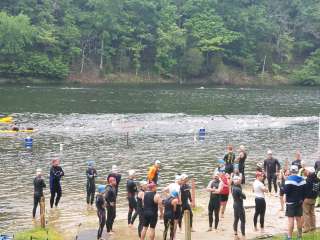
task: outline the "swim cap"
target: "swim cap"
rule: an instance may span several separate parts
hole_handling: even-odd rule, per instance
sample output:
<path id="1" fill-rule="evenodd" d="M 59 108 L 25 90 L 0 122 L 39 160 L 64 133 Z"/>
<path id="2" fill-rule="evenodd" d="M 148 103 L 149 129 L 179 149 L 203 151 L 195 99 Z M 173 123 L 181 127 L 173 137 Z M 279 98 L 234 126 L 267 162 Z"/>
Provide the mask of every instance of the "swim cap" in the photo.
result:
<path id="1" fill-rule="evenodd" d="M 42 174 L 42 169 L 38 168 L 37 170 L 36 168 L 36 174 L 38 175 Z"/>
<path id="2" fill-rule="evenodd" d="M 94 165 L 94 161 L 92 160 L 88 160 L 90 161 L 87 161 L 88 166 L 92 167 Z"/>
<path id="3" fill-rule="evenodd" d="M 244 145 L 240 145 L 239 150 L 244 151 L 245 151 L 245 146 Z"/>
<path id="4" fill-rule="evenodd" d="M 186 174 L 182 174 L 181 177 L 182 180 L 186 180 L 188 177 L 188 175 Z"/>
<path id="5" fill-rule="evenodd" d="M 224 173 L 225 171 L 225 167 L 220 167 L 222 168 L 218 168 L 219 173 Z"/>
<path id="6" fill-rule="evenodd" d="M 219 159 L 218 162 L 220 164 L 225 164 L 225 161 L 223 159 Z"/>
<path id="7" fill-rule="evenodd" d="M 116 178 L 114 177 L 109 177 L 108 182 L 110 183 L 112 181 L 116 181 Z"/>
<path id="8" fill-rule="evenodd" d="M 161 164 L 160 160 L 156 160 L 155 163 L 156 165 L 160 165 Z"/>
<path id="9" fill-rule="evenodd" d="M 105 185 L 99 185 L 98 188 L 98 192 L 100 193 L 104 192 L 106 188 Z"/>
<path id="10" fill-rule="evenodd" d="M 179 193 L 176 191 L 172 191 L 171 194 L 171 196 L 175 198 L 179 196 Z"/>
<path id="11" fill-rule="evenodd" d="M 156 186 L 157 186 L 154 182 L 150 182 L 148 185 L 148 189 L 150 190 L 154 188 Z"/>
<path id="12" fill-rule="evenodd" d="M 129 176 L 134 176 L 135 174 L 135 170 L 129 170 L 128 173 Z"/>
<path id="13" fill-rule="evenodd" d="M 177 181 L 181 180 L 181 175 L 178 175 L 178 173 L 175 177 L 175 181 Z"/>
<path id="14" fill-rule="evenodd" d="M 112 165 L 112 169 L 110 170 L 114 173 L 117 173 L 118 171 L 118 169 L 116 165 Z"/>
<path id="15" fill-rule="evenodd" d="M 267 152 L 267 155 L 272 155 L 272 150 L 269 149 Z"/>
<path id="16" fill-rule="evenodd" d="M 232 166 L 234 166 L 234 169 L 239 169 L 239 165 L 240 164 L 236 163 Z"/>

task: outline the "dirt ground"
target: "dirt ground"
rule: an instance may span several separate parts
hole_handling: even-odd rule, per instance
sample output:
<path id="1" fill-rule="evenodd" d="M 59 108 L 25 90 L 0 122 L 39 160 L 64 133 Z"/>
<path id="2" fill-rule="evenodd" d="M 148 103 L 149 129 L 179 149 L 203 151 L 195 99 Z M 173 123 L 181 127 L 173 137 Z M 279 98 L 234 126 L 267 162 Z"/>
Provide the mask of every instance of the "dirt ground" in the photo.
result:
<path id="1" fill-rule="evenodd" d="M 208 222 L 207 207 L 209 199 L 209 193 L 202 191 L 197 192 L 196 201 L 197 208 L 194 212 L 194 232 L 192 232 L 192 239 L 199 240 L 230 240 L 234 238 L 233 227 L 233 200 L 230 195 L 224 219 L 220 219 L 219 225 L 217 231 L 207 232 L 208 226 Z M 56 227 L 64 234 L 66 240 L 73 239 L 78 235 L 78 240 L 92 240 L 96 239 L 96 236 L 98 221 L 95 210 L 82 209 L 82 214 L 86 214 L 87 216 L 83 222 L 83 218 L 80 226 L 76 219 L 72 223 L 69 218 L 69 224 L 60 224 Z M 279 196 L 277 196 L 266 194 L 267 209 L 265 219 L 265 227 L 263 235 L 269 234 L 272 235 L 283 233 L 286 231 L 287 220 L 283 212 L 279 212 L 280 206 Z M 115 234 L 108 236 L 107 237 L 104 229 L 104 238 L 112 240 L 127 240 L 131 239 L 136 240 L 138 239 L 137 230 L 138 221 L 136 220 L 134 227 L 129 229 L 126 223 L 126 216 L 125 209 L 123 209 L 117 213 L 117 218 L 114 225 Z M 262 235 L 259 231 L 255 233 L 253 225 L 254 205 L 254 197 L 249 186 L 244 191 L 248 199 L 244 202 L 246 210 L 246 233 L 247 239 L 253 239 Z M 156 239 L 158 240 L 162 239 L 163 228 L 164 228 L 162 219 L 157 223 L 156 234 Z M 184 240 L 184 227 L 181 232 L 178 229 L 176 240 Z M 317 219 L 320 219 L 320 209 L 318 208 L 316 212 Z M 320 226 L 320 221 L 319 220 L 317 226 Z M 240 225 L 239 227 L 239 235 L 240 233 Z"/>

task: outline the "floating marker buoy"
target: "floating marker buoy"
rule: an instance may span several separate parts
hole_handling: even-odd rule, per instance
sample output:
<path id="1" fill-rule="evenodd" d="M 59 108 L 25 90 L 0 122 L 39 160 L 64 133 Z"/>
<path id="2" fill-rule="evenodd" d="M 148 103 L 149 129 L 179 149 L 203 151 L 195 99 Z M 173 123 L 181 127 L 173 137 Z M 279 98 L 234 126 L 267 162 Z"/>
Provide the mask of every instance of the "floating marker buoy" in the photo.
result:
<path id="1" fill-rule="evenodd" d="M 199 131 L 199 140 L 201 141 L 205 140 L 205 135 L 206 133 L 205 128 L 200 128 Z"/>
<path id="2" fill-rule="evenodd" d="M 62 153 L 63 149 L 63 144 L 61 142 L 60 146 L 60 150 Z"/>
<path id="3" fill-rule="evenodd" d="M 28 148 L 32 148 L 33 144 L 33 140 L 29 135 L 26 139 L 25 137 L 25 147 Z"/>

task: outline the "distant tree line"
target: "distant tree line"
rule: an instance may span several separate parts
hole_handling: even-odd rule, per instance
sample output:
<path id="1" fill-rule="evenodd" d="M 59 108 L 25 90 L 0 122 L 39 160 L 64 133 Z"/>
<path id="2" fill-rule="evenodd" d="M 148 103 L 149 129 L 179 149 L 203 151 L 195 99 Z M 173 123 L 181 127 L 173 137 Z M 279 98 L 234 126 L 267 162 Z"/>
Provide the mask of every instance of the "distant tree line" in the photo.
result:
<path id="1" fill-rule="evenodd" d="M 6 77 L 32 76 L 58 80 L 63 80 L 72 72 L 87 72 L 91 66 L 95 66 L 102 74 L 117 73 L 130 73 L 138 75 L 148 72 L 167 78 L 187 79 L 205 78 L 211 76 L 223 66 L 229 67 L 253 76 L 259 76 L 260 74 L 283 75 L 300 82 L 320 83 L 320 0 L 141 0 L 0 0 L 0 75 Z"/>

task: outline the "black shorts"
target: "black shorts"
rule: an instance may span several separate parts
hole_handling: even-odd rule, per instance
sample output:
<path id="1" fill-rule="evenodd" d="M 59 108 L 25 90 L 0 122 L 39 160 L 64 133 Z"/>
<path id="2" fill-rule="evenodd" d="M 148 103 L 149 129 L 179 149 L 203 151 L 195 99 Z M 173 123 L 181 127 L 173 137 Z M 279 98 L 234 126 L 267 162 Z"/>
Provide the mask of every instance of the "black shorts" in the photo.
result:
<path id="1" fill-rule="evenodd" d="M 182 215 L 182 206 L 181 205 L 177 205 L 176 207 L 176 211 L 174 215 L 174 220 L 176 220 L 180 219 L 180 218 Z"/>
<path id="2" fill-rule="evenodd" d="M 282 186 L 280 189 L 280 195 L 281 197 L 284 196 L 284 190 Z"/>
<path id="3" fill-rule="evenodd" d="M 288 217 L 300 217 L 304 214 L 303 213 L 302 203 L 294 203 L 292 204 L 286 204 L 286 214 L 284 214 Z"/>
<path id="4" fill-rule="evenodd" d="M 145 215 L 144 213 L 143 218 L 143 226 L 146 227 L 155 228 L 157 224 L 158 218 L 158 216 L 156 215 Z"/>
<path id="5" fill-rule="evenodd" d="M 220 195 L 220 202 L 227 202 L 228 200 L 228 196 L 230 195 Z"/>

